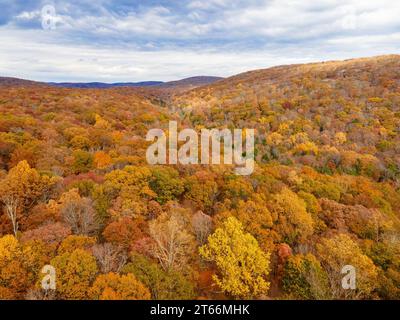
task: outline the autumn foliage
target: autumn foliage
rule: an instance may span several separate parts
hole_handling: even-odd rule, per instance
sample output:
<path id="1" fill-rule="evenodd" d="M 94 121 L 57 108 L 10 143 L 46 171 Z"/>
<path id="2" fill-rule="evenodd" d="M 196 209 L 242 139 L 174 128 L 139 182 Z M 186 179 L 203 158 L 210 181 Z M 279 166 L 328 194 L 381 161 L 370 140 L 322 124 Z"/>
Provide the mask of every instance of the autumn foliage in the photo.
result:
<path id="1" fill-rule="evenodd" d="M 0 299 L 275 299 L 400 299 L 400 148 L 400 56 L 384 56 L 373 58 L 313 64 L 285 66 L 248 72 L 191 90 L 159 90 L 142 88 L 86 89 L 64 89 L 46 86 L 0 85 Z M 237 176 L 230 165 L 148 165 L 145 156 L 149 142 L 144 138 L 150 128 L 167 129 L 169 120 L 176 120 L 180 128 L 255 128 L 255 169 L 251 176 Z M 357 289 L 347 291 L 341 287 L 341 268 L 346 265 L 355 266 L 357 273 Z M 46 291 L 41 287 L 42 267 L 51 264 L 56 270 L 56 291 Z"/>

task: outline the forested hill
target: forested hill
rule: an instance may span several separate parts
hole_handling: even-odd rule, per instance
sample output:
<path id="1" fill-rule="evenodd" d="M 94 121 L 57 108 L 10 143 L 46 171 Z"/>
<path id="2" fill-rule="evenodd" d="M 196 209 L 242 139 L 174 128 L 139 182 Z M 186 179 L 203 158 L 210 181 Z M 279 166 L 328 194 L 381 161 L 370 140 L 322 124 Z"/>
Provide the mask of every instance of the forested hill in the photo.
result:
<path id="1" fill-rule="evenodd" d="M 173 86 L 166 88 L 117 88 L 97 89 L 61 88 L 7 78 L 0 87 L 0 299 L 270 299 L 400 299 L 400 154 L 399 149 L 400 107 L 400 56 L 392 55 L 362 59 L 277 67 L 249 72 L 200 86 Z M 168 129 L 169 120 L 177 120 L 179 128 L 255 128 L 255 171 L 249 176 L 236 176 L 231 165 L 148 165 L 145 156 L 147 147 L 146 134 L 152 128 Z M 42 267 L 49 264 L 56 269 L 57 290 L 44 292 L 38 285 L 43 276 Z M 345 290 L 342 286 L 342 267 L 352 265 L 357 275 L 357 289 Z"/>
<path id="2" fill-rule="evenodd" d="M 397 166 L 399 162 L 400 88 L 400 55 L 390 55 L 371 58 L 275 67 L 270 69 L 251 71 L 175 96 L 173 104 L 178 105 L 185 118 L 194 124 L 212 126 L 257 128 L 258 146 L 257 160 L 264 162 L 275 160 L 281 163 L 297 163 L 311 166 L 323 172 L 363 173 L 377 180 L 397 177 Z"/>

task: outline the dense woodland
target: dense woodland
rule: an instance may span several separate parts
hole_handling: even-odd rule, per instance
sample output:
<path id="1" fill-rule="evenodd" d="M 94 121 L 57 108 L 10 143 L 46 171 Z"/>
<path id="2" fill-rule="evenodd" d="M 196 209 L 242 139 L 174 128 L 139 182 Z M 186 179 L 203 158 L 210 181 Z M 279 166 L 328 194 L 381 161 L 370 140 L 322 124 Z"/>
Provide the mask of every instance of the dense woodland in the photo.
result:
<path id="1" fill-rule="evenodd" d="M 286 66 L 249 72 L 190 90 L 146 88 L 66 89 L 17 81 L 0 84 L 0 298 L 5 299 L 400 299 L 400 56 L 384 56 L 348 61 Z M 231 165 L 181 165 L 149 166 L 145 160 L 147 131 L 152 128 L 167 129 L 169 120 L 177 120 L 180 128 L 254 128 L 256 132 L 256 168 L 251 176 L 236 176 Z M 344 290 L 341 285 L 343 265 L 353 265 L 357 271 L 357 286 L 355 290 Z M 57 272 L 55 291 L 41 289 L 42 267 L 47 264 L 54 266 Z"/>

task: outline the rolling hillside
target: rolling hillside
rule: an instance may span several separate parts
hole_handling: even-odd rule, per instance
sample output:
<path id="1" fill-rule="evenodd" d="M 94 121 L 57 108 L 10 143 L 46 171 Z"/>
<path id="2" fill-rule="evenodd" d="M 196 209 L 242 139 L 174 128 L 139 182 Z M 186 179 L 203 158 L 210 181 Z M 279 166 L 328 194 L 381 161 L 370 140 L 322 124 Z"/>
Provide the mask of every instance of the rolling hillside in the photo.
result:
<path id="1" fill-rule="evenodd" d="M 61 88 L 17 79 L 1 78 L 0 84 L 0 299 L 353 299 L 400 299 L 400 56 L 392 55 L 343 61 L 284 66 L 252 71 L 224 79 L 192 79 L 152 87 L 78 88 Z M 255 128 L 255 171 L 249 176 L 237 176 L 231 165 L 149 165 L 146 159 L 146 134 L 150 129 L 159 128 L 167 132 L 170 120 L 177 120 L 179 128 Z M 42 266 L 49 264 L 57 269 L 57 291 L 46 292 L 37 286 Z M 342 267 L 352 265 L 357 272 L 357 289 L 349 291 L 341 287 Z"/>
<path id="2" fill-rule="evenodd" d="M 174 96 L 172 105 L 177 106 L 182 117 L 193 124 L 222 127 L 241 127 L 256 128 L 258 132 L 258 161 L 294 162 L 310 165 L 323 171 L 350 171 L 349 164 L 367 166 L 370 175 L 379 180 L 397 173 L 393 172 L 400 160 L 398 151 L 400 123 L 400 55 L 391 55 L 372 58 L 275 67 L 269 69 L 252 71 L 222 80 L 216 83 Z"/>

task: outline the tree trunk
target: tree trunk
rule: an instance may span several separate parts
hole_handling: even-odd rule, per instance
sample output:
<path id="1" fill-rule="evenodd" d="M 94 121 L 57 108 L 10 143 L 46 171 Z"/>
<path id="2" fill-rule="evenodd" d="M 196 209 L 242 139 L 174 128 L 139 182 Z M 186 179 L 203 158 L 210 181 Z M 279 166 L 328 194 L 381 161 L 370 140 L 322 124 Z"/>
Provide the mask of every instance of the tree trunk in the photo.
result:
<path id="1" fill-rule="evenodd" d="M 18 229 L 17 212 L 18 203 L 18 199 L 15 198 L 11 196 L 7 196 L 2 199 L 4 203 L 7 214 L 11 221 L 13 229 L 14 235 L 17 236 Z"/>

